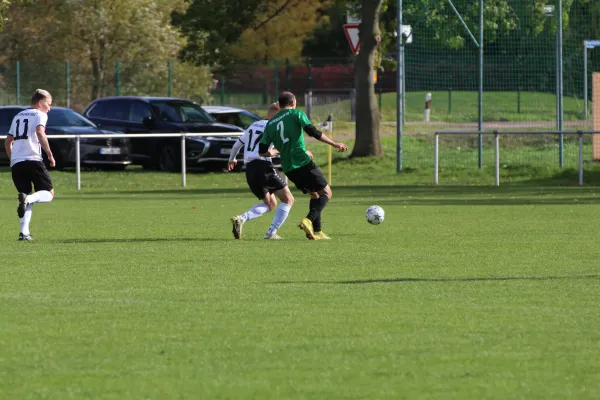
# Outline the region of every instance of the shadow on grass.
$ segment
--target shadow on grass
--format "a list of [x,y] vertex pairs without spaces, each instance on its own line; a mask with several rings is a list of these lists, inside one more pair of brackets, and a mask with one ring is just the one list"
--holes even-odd
[[231,242],[231,240],[212,238],[79,238],[75,239],[61,239],[51,240],[55,243],[69,244],[92,243],[136,243],[159,242],[183,242],[220,241],[227,241]]
[[340,284],[344,285],[363,284],[394,283],[413,283],[436,282],[451,282],[449,283],[466,282],[493,281],[528,281],[526,280],[537,281],[565,280],[600,279],[600,274],[589,274],[591,275],[571,276],[542,276],[538,277],[534,276],[516,277],[488,277],[444,278],[396,278],[380,279],[358,280],[334,281],[287,281],[265,282],[273,284]]

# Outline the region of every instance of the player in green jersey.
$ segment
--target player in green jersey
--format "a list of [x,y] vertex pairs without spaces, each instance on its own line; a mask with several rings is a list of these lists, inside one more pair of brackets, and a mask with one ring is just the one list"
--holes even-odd
[[259,146],[259,152],[261,156],[267,155],[270,146],[272,143],[279,152],[283,171],[299,190],[310,195],[309,212],[307,216],[303,218],[299,225],[309,239],[313,240],[330,238],[321,230],[321,214],[332,195],[331,189],[320,168],[315,164],[307,153],[304,138],[304,133],[322,142],[330,145],[342,152],[347,151],[348,147],[344,144],[335,142],[313,126],[304,112],[296,109],[296,97],[290,92],[283,92],[278,99],[281,111],[268,121]]

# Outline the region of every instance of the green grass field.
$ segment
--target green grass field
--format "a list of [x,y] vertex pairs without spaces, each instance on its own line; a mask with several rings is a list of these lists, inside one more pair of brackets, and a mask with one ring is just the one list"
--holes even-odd
[[[323,214],[324,230],[334,238],[330,241],[308,242],[294,225],[306,214],[308,201],[294,190],[297,201],[280,233],[285,241],[263,241],[272,214],[244,225],[244,241],[233,241],[228,218],[255,205],[242,173],[190,173],[187,189],[180,189],[180,175],[133,170],[120,173],[84,172],[82,192],[74,191],[74,172],[52,172],[58,197],[50,204],[34,205],[32,229],[36,242],[17,242],[16,195],[7,169],[0,170],[0,222],[3,245],[0,251],[0,398],[5,399],[400,399],[508,399],[597,399],[600,395],[600,275],[599,271],[600,175],[593,169],[586,187],[572,186],[570,173],[551,170],[519,175],[519,184],[500,186],[429,186],[431,170],[410,170],[397,176],[392,152],[380,161],[335,159],[333,198]],[[466,183],[475,175],[489,184],[491,172],[460,168],[446,171],[448,179]],[[375,203],[386,210],[386,221],[377,227],[366,224],[364,210]],[[315,147],[318,160],[324,160],[324,149]]]

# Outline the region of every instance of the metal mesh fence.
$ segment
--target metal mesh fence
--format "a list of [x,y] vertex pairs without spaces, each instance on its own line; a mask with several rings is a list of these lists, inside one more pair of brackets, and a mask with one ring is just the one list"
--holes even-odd
[[[593,76],[593,131],[600,131],[600,73],[594,73]],[[596,161],[600,161],[600,134],[594,134],[593,137],[593,159]]]
[[28,105],[33,92],[38,88],[44,88],[52,94],[54,104],[60,106],[68,106],[79,111],[83,110],[92,100],[98,97],[125,95],[140,96],[173,96],[189,98],[202,103],[210,103],[210,90],[214,83],[209,68],[174,62],[157,63],[153,62],[116,62],[99,70],[93,70],[90,65],[68,62],[49,62],[41,64],[17,62],[6,63],[0,67],[0,105]]
[[[228,65],[216,70],[173,62],[111,62],[98,72],[85,63],[48,62],[41,65],[11,61],[0,64],[0,104],[27,104],[30,95],[37,86],[47,88],[54,95],[55,103],[81,110],[95,97],[113,95],[142,95],[187,97],[205,104],[240,106],[264,114],[265,107],[284,89],[296,93],[301,108],[309,110],[313,120],[319,122],[332,113],[336,121],[354,121],[356,113],[353,91],[356,84],[352,56],[344,58],[271,59],[260,65],[238,64]],[[510,0],[510,11],[498,21],[486,14],[488,24],[509,23],[510,28],[488,29],[484,44],[483,87],[483,130],[557,130],[557,90],[558,50],[557,11],[542,12],[541,2]],[[477,130],[478,115],[478,49],[460,23],[447,2],[430,2],[428,12],[407,12],[405,23],[412,27],[412,42],[405,44],[406,88],[405,133],[410,134],[432,133],[441,129]],[[584,50],[584,40],[600,40],[600,16],[595,2],[565,2],[565,27],[563,31],[564,129],[592,129],[591,112],[586,113],[586,98],[592,110],[598,109],[597,90],[585,85],[586,77],[591,83],[592,73],[600,70],[600,47]],[[376,85],[383,122],[381,134],[393,134],[396,129],[396,73],[390,60],[379,73]],[[404,166],[415,168],[430,166],[430,162],[421,157],[419,148],[411,148],[413,142],[408,141],[404,149]],[[457,10],[466,17],[468,26],[477,37],[477,22],[473,15],[473,1],[453,0]],[[430,121],[424,122],[424,106],[426,93],[432,93]],[[449,22],[443,27],[431,25],[429,17],[434,14]],[[550,10],[556,10],[559,0],[547,0],[543,5]],[[593,158],[600,159],[600,138],[596,143]],[[395,60],[396,53],[381,54],[382,59]],[[482,159],[485,164],[491,158],[484,148]],[[565,166],[569,161],[565,146]],[[600,121],[593,128],[600,129]]]
[[[578,176],[575,172],[579,170],[579,134],[573,133],[563,135],[563,148],[562,152],[564,163],[563,168],[559,168],[560,146],[559,134],[526,132],[520,133],[508,133],[499,135],[499,162],[500,180],[505,183],[533,179],[540,176],[550,177],[554,175],[562,176],[573,184],[577,183]],[[478,164],[478,144],[477,133],[466,134],[440,134],[438,138],[439,182],[443,184],[454,183],[458,184],[473,183],[490,183],[495,171],[495,139],[493,134],[483,134],[483,161],[482,169],[476,174],[472,174],[473,166]],[[597,173],[600,168],[593,160],[592,134],[582,134],[582,165],[584,174]],[[462,170],[471,172],[466,176],[460,176]]]

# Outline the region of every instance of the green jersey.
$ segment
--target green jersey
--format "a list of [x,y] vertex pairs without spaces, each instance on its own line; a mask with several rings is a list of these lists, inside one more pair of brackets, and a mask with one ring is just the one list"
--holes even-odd
[[306,153],[304,137],[304,128],[311,124],[306,114],[300,110],[292,109],[283,109],[267,122],[261,142],[270,146],[271,142],[280,153],[281,162],[284,173],[301,167],[310,163],[311,159]]

